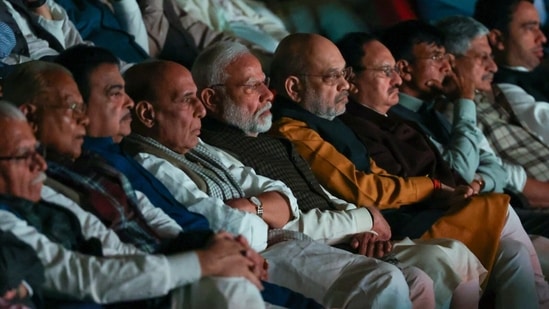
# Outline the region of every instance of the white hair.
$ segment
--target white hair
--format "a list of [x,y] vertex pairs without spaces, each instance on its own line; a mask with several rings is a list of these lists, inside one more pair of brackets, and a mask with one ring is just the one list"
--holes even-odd
[[27,120],[24,114],[16,107],[11,103],[5,100],[0,100],[0,117],[9,119],[26,121]]

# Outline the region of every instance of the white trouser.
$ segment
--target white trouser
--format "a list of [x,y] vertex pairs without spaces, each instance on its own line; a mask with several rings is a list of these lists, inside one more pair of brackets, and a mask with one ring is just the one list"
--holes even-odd
[[[267,248],[262,254],[269,262],[269,282],[287,287],[315,300],[327,308],[411,308],[410,290],[402,272],[396,267],[390,264],[330,247],[314,241],[292,240],[278,243]],[[421,284],[418,289],[413,288],[413,297],[417,299],[423,298],[420,294],[430,294],[429,298],[434,299],[432,286],[429,290],[429,284]],[[414,278],[412,283],[418,284],[429,277]]]
[[[535,250],[529,237],[522,226],[516,212],[509,206],[509,211],[501,236],[501,243],[489,287],[496,292],[496,306],[511,308],[537,308],[538,304],[540,308],[548,308],[549,304],[549,287],[543,276],[540,263]],[[530,280],[532,282],[524,282]]]
[[450,306],[454,292],[460,285],[469,284],[476,285],[476,290],[471,287],[465,290],[471,294],[467,295],[461,294],[460,298],[465,296],[470,299],[478,301],[480,293],[480,287],[479,282],[483,282],[487,275],[487,271],[476,257],[464,244],[457,240],[447,239],[411,240],[407,238],[401,241],[395,242],[393,252],[400,262],[400,265],[405,267],[414,266],[420,269],[430,276],[434,283],[434,287],[436,303],[436,308],[447,308]]
[[263,309],[265,306],[260,291],[250,282],[247,279],[238,277],[206,277],[194,283],[176,289],[171,292],[171,308],[195,308],[199,309],[206,308],[232,308],[236,309],[245,308],[254,308]]

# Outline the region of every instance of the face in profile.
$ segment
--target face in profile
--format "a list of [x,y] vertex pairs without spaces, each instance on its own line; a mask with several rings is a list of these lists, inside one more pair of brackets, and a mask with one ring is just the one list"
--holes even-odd
[[355,70],[355,74],[353,78],[353,82],[357,89],[356,93],[350,95],[359,103],[365,105],[383,114],[387,113],[390,108],[398,103],[399,99],[398,94],[399,92],[398,87],[402,82],[395,64],[395,60],[389,50],[380,41],[374,40],[363,45],[364,56],[362,57],[359,69]]
[[190,72],[184,67],[175,63],[167,63],[165,68],[162,72],[161,83],[156,83],[155,99],[154,104],[154,138],[169,148],[178,153],[184,154],[193,148],[197,145],[201,127],[201,119],[205,116],[206,112],[204,107],[196,95],[197,89]]
[[61,155],[69,158],[74,159],[80,156],[83,139],[86,134],[86,128],[89,122],[86,113],[86,107],[80,94],[77,85],[71,76],[66,72],[60,70],[46,73],[49,84],[44,90],[40,92],[40,97],[35,99],[33,104],[36,109],[36,114],[31,117],[29,117],[37,129],[36,133],[39,140],[43,145]]
[[87,114],[90,120],[88,135],[95,137],[112,137],[115,142],[120,142],[123,138],[131,133],[131,120],[132,122],[131,110],[134,106],[134,103],[125,91],[125,83],[116,64],[106,63],[99,66],[91,72],[89,79],[90,93],[87,104],[88,106]]
[[37,202],[40,198],[40,194],[43,182],[46,178],[44,172],[47,166],[42,156],[37,151],[38,144],[28,123],[23,120],[13,120],[0,117],[0,193],[7,194]]
[[460,70],[465,70],[472,73],[469,75],[473,78],[476,90],[490,91],[494,75],[497,70],[497,67],[492,57],[492,53],[487,36],[483,36],[473,39],[470,43],[470,49],[464,54],[466,55],[456,57],[455,62],[456,67]]
[[304,91],[302,95],[301,105],[312,113],[322,118],[331,120],[345,112],[345,107],[348,101],[348,97],[350,89],[350,85],[347,79],[351,77],[351,73],[346,67],[345,61],[336,46],[330,41],[324,38],[319,38],[313,41],[313,50],[323,51],[314,53],[308,61],[307,70],[301,77],[304,84]]
[[540,22],[539,15],[534,5],[527,1],[520,1],[517,5],[509,25],[509,33],[503,37],[504,50],[506,65],[513,66],[522,66],[530,70],[532,70],[540,64],[543,57],[543,45],[547,40],[540,28]]
[[226,67],[227,78],[223,86],[215,86],[211,88],[218,93],[217,97],[220,101],[218,104],[220,115],[218,115],[223,121],[239,128],[248,134],[255,135],[268,131],[272,123],[272,115],[270,111],[272,106],[273,94],[268,88],[268,82],[260,64],[256,57],[250,54],[243,54]]

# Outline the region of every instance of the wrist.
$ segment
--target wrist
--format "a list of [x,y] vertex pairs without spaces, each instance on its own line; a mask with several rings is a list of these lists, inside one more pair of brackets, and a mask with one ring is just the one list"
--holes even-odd
[[251,196],[251,197],[247,199],[254,205],[256,215],[260,217],[261,218],[263,218],[264,209],[263,208],[263,204],[260,199],[255,196]]

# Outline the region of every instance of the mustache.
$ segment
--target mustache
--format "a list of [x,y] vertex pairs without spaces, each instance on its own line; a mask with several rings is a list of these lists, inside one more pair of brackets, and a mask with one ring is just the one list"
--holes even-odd
[[349,95],[349,91],[343,91],[342,93],[336,96],[336,101],[340,101],[340,100],[348,97]]
[[256,115],[260,115],[265,112],[270,110],[272,108],[272,104],[271,102],[267,102],[264,106],[257,110]]
[[33,185],[37,184],[42,183],[47,179],[47,175],[43,172],[41,172],[32,180],[31,184]]

